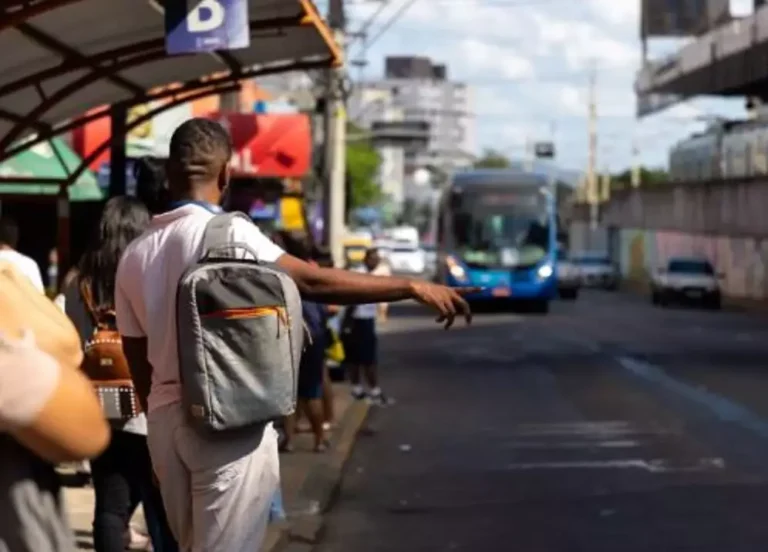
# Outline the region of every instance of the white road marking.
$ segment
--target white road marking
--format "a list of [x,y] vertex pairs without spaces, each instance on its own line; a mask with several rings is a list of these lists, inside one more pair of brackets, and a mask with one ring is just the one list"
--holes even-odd
[[634,435],[660,435],[672,433],[667,429],[643,428],[633,427],[629,422],[619,421],[605,421],[601,422],[573,422],[546,424],[534,424],[520,425],[517,429],[512,431],[511,435],[517,437],[537,437],[550,436],[579,437],[593,439],[612,439]]
[[610,440],[606,441],[589,442],[585,441],[551,442],[524,442],[518,441],[503,443],[501,448],[510,449],[539,450],[560,449],[618,449],[633,448],[641,446],[640,441],[630,440]]
[[764,439],[768,439],[768,421],[741,405],[724,397],[674,378],[670,376],[662,369],[649,363],[628,357],[617,357],[618,361],[623,368],[636,376],[658,385],[692,402],[705,407],[715,414],[721,421],[735,423],[755,433]]
[[701,471],[716,469],[722,469],[726,466],[723,458],[702,458],[689,465],[683,466],[675,466],[662,459],[647,460],[643,459],[627,459],[595,461],[544,462],[524,463],[515,463],[509,464],[504,468],[510,471],[562,470],[594,470],[627,469],[640,470],[656,474]]

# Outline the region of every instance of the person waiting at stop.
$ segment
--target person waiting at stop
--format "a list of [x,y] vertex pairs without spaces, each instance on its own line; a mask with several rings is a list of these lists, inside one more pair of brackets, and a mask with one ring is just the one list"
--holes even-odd
[[[349,378],[352,385],[352,396],[358,400],[367,399],[373,404],[380,406],[387,406],[395,402],[385,394],[380,387],[377,367],[378,355],[378,345],[376,327],[376,320],[379,313],[377,303],[348,306],[345,312],[342,332],[345,355],[345,362],[349,371]],[[362,267],[353,269],[357,272],[363,272],[375,275],[381,261],[378,252],[375,248],[371,248],[366,251]],[[361,376],[363,376],[368,387],[368,392],[363,388]]]
[[[323,452],[328,448],[324,429],[325,415],[323,405],[323,393],[325,353],[328,342],[328,312],[324,305],[304,299],[302,303],[302,314],[310,335],[301,358],[298,381],[298,399],[296,412],[285,419],[285,439],[282,446],[283,451],[288,452],[292,451],[292,439],[295,434],[297,417],[304,414],[309,421],[314,437],[314,452]],[[286,253],[313,264],[310,245],[304,240],[285,234],[282,238]]]

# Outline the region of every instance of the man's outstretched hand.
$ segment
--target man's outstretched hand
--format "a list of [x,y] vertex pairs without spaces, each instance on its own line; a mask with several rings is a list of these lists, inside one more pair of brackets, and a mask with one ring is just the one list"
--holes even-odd
[[412,281],[411,286],[412,297],[419,302],[438,311],[437,322],[445,323],[445,330],[451,327],[457,315],[464,316],[468,324],[471,323],[472,315],[469,305],[462,296],[480,291],[482,289],[477,287],[453,288],[424,281]]

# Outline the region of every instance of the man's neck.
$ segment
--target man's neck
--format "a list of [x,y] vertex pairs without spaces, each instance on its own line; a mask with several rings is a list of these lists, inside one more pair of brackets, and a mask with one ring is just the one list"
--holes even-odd
[[[211,204],[215,204],[217,200],[212,200],[212,195],[211,191],[216,187],[215,183],[209,183],[207,184],[201,184],[182,186],[170,186],[171,191],[170,196],[172,202],[190,201],[207,203]],[[185,191],[179,191],[180,188]]]

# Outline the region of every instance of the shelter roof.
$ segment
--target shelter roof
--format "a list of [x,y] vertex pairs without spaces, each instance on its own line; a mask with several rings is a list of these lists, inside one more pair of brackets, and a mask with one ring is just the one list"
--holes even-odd
[[176,83],[176,90],[199,90],[207,85],[229,83],[271,72],[326,67],[339,62],[340,54],[332,35],[311,0],[249,0],[251,45],[244,49],[196,55],[168,56],[165,51],[164,16],[162,2],[142,0],[11,0],[0,3],[0,99],[0,160],[12,153],[20,139],[34,134],[39,137],[53,133],[94,107],[119,103],[133,105],[169,95],[169,86]]

